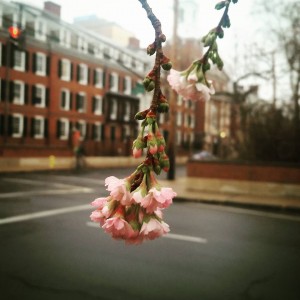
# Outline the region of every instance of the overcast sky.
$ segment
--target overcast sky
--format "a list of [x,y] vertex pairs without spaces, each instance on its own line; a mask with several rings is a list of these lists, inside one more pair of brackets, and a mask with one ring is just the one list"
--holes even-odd
[[[95,15],[117,23],[133,33],[141,42],[141,46],[145,47],[153,41],[154,36],[154,32],[150,22],[147,17],[145,12],[138,0],[54,0],[52,1],[62,6],[61,11],[62,19],[70,23],[78,16]],[[225,69],[230,76],[234,79],[240,76],[238,64],[248,52],[247,45],[251,44],[251,40],[255,37],[258,30],[261,25],[258,17],[253,14],[253,6],[254,0],[240,0],[237,4],[231,5],[229,14],[231,19],[231,28],[225,30],[225,38],[219,41],[219,51],[221,56],[225,62]],[[190,25],[195,33],[194,37],[199,39],[211,29],[216,26],[223,12],[214,9],[215,4],[220,0],[196,0],[198,7],[196,18],[194,22]],[[162,23],[162,29],[168,38],[172,37],[173,10],[173,0],[148,0],[148,3]],[[29,3],[42,9],[44,0],[17,0],[20,2]],[[178,0],[182,3],[190,0]]]

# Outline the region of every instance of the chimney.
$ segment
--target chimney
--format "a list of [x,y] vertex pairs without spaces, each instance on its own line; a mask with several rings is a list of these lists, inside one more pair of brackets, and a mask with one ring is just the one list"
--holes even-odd
[[44,11],[45,11],[54,15],[58,17],[59,18],[60,18],[61,12],[61,6],[51,1],[47,1],[45,2],[44,3]]
[[128,43],[129,48],[134,49],[140,49],[140,40],[134,37],[130,37]]

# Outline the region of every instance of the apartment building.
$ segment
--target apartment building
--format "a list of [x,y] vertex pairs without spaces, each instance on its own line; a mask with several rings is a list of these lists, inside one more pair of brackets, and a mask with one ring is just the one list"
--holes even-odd
[[[48,1],[42,9],[14,2],[0,1],[0,90],[0,155],[5,157],[32,156],[46,156],[50,155],[65,156],[73,155],[72,134],[76,127],[80,132],[80,138],[86,155],[129,155],[131,142],[137,135],[138,125],[134,118],[140,107],[140,100],[134,93],[135,86],[149,69],[149,60],[147,56],[136,55],[135,51],[120,46],[106,38],[67,23],[60,19],[60,6]],[[22,36],[24,41],[20,40],[15,43],[11,40],[8,30],[12,26],[17,26],[23,30]]]

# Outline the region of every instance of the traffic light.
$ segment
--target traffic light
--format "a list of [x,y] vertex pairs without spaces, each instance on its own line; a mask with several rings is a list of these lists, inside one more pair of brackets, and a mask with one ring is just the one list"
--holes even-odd
[[25,46],[25,33],[23,29],[22,29],[18,26],[10,26],[8,29],[10,40],[14,45],[20,48],[24,48]]

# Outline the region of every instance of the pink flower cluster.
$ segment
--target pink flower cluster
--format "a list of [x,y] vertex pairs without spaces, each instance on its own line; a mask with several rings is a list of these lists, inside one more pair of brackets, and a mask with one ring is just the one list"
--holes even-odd
[[[91,214],[91,220],[101,225],[105,232],[109,233],[114,239],[120,239],[124,240],[129,244],[139,244],[145,240],[152,240],[169,232],[169,225],[162,220],[162,210],[170,205],[176,194],[171,188],[159,188],[152,174],[139,172],[124,179],[119,179],[113,176],[106,178],[105,183],[110,194],[108,197],[96,199],[90,204],[96,208]],[[139,185],[135,190],[131,191],[136,181],[139,181]],[[147,182],[152,182],[152,187],[147,191]]]
[[201,100],[206,101],[210,99],[210,95],[215,93],[214,89],[212,85],[211,81],[207,81],[210,86],[207,86],[204,80],[199,80],[199,79],[195,72],[191,72],[187,77],[185,72],[181,72],[171,69],[167,79],[170,85],[178,94],[182,96],[184,100]]

